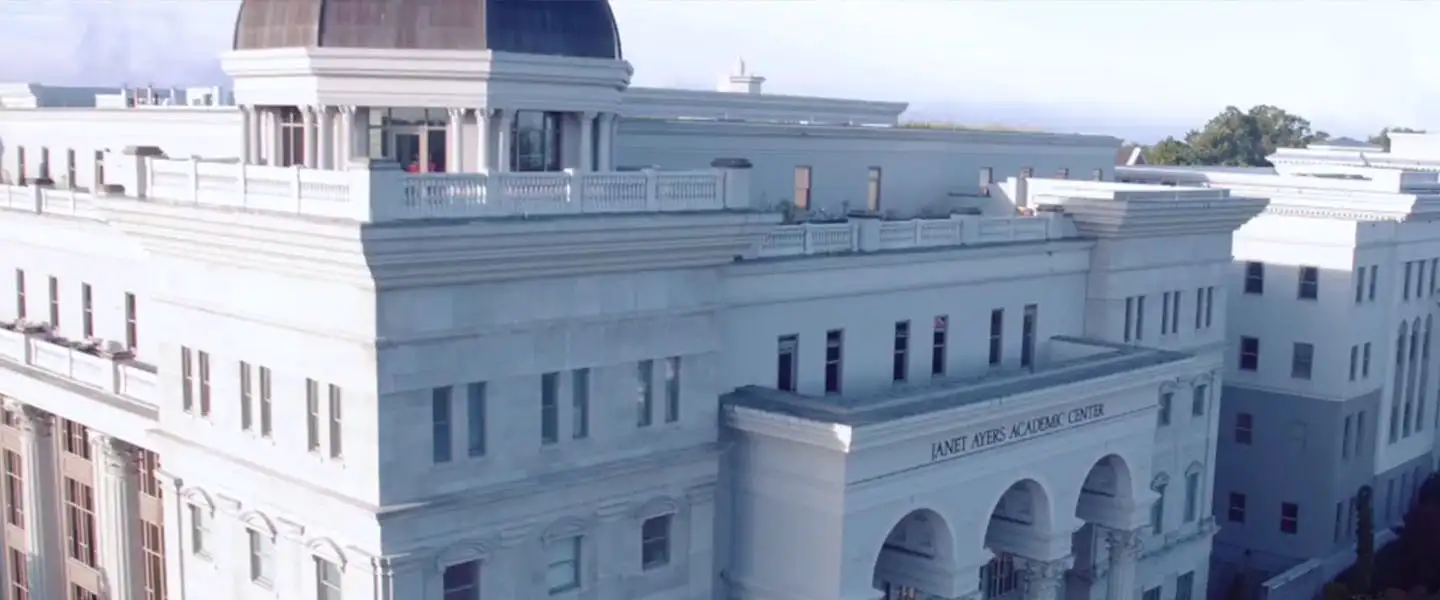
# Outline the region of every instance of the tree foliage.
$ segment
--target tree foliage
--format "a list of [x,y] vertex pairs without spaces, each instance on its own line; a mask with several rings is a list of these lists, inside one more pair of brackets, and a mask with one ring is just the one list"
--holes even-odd
[[1386,152],[1389,152],[1391,147],[1390,133],[1425,133],[1425,130],[1414,129],[1406,127],[1386,127],[1377,134],[1369,137],[1366,142],[1383,147]]
[[1148,164],[1247,166],[1270,166],[1267,157],[1278,148],[1299,147],[1329,138],[1329,134],[1314,129],[1309,121],[1275,106],[1259,105],[1244,111],[1232,105],[1208,121],[1202,128],[1188,132],[1182,140],[1170,137],[1145,149],[1145,157]]
[[1372,489],[1368,486],[1363,486],[1357,495],[1356,502],[1357,519],[1356,524],[1356,561],[1351,573],[1350,589],[1360,593],[1366,593],[1372,590],[1375,566],[1375,537],[1372,500]]

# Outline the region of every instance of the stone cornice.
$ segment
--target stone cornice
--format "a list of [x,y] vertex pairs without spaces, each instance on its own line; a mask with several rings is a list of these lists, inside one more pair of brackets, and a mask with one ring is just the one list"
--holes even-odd
[[1016,151],[1036,152],[1046,147],[1092,147],[1113,153],[1121,140],[1110,136],[981,130],[975,129],[939,129],[912,127],[879,127],[739,121],[724,121],[649,119],[629,119],[621,122],[621,135],[730,136],[734,137],[829,138],[848,140],[882,139],[887,140],[908,140],[1004,146],[1026,146]]
[[1067,198],[1063,204],[1065,213],[1071,216],[1081,234],[1101,238],[1153,237],[1171,235],[1189,235],[1203,233],[1219,233],[1230,234],[1264,210],[1268,203],[1267,199],[1231,196],[1227,198],[1203,199],[1173,198],[1117,199]]
[[837,452],[848,453],[851,447],[851,427],[805,419],[799,417],[747,407],[733,405],[722,408],[725,422],[729,426],[743,431],[801,443]]

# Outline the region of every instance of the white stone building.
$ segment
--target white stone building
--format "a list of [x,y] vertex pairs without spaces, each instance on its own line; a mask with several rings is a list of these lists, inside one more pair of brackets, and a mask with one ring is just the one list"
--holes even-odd
[[234,106],[21,107],[0,109],[0,256],[14,274],[13,302],[0,302],[7,591],[33,599],[488,599],[841,600],[986,598],[1160,600],[1204,598],[1214,523],[1209,514],[1233,230],[1264,209],[1263,199],[1110,181],[1118,140],[1105,137],[898,127],[902,104],[765,95],[761,78],[741,69],[714,92],[633,88],[606,3],[411,1],[422,9],[385,23],[368,22],[363,3],[246,0],[226,67],[235,79]]

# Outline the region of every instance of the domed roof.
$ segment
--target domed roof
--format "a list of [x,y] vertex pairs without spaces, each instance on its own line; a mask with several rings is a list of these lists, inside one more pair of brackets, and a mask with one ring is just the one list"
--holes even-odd
[[441,50],[489,50],[503,52],[587,58],[622,59],[617,25],[608,0],[243,0],[237,16],[233,46],[235,50],[305,47]]

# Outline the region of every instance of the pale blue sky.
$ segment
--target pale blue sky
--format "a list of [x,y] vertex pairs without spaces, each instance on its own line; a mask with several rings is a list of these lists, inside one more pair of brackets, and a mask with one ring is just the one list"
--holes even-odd
[[[1274,104],[1305,116],[1325,130],[1359,136],[1387,124],[1440,127],[1440,56],[1428,41],[1440,16],[1440,2],[1375,0],[614,0],[628,59],[635,65],[638,85],[709,87],[743,55],[754,71],[768,77],[767,92],[912,101],[919,116],[1111,133],[1143,140],[1198,125],[1226,105]],[[212,57],[227,46],[236,0],[0,0],[0,80],[38,80],[64,83],[183,82],[217,78]]]

